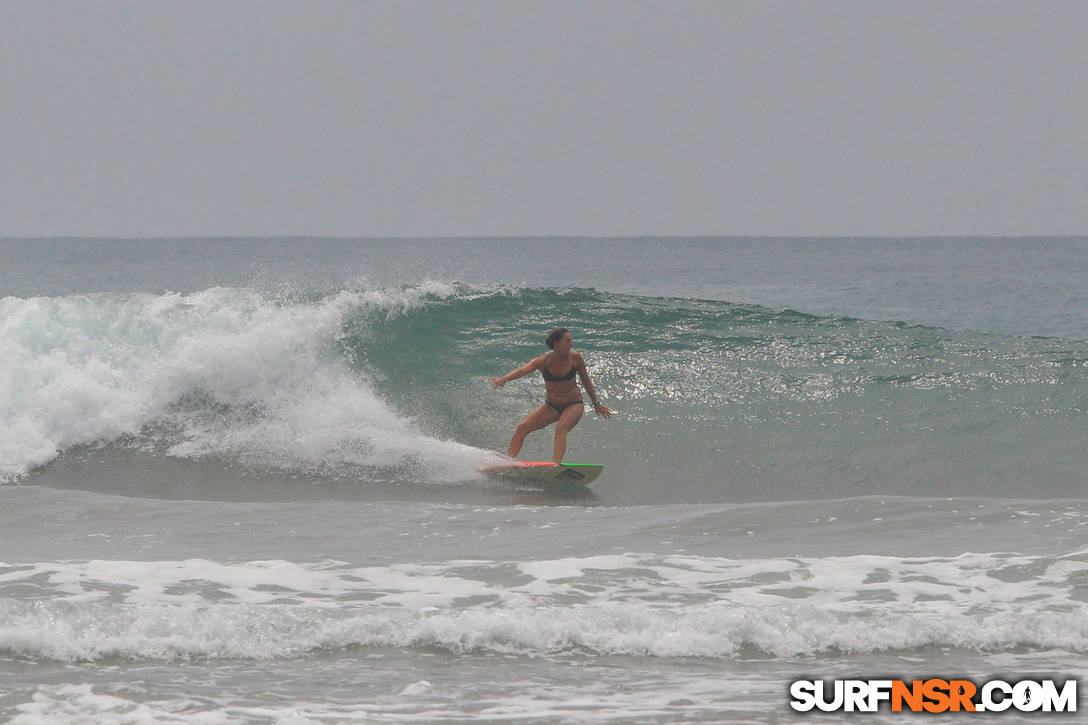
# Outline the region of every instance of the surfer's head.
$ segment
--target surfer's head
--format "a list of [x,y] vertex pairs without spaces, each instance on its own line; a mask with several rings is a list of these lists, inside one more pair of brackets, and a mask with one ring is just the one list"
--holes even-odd
[[557,344],[562,341],[566,336],[570,335],[569,331],[565,328],[557,327],[550,332],[546,339],[546,343],[549,348],[554,350]]

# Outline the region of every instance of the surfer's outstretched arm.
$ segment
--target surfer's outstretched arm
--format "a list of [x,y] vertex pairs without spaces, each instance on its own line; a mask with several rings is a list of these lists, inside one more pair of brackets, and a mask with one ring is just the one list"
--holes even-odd
[[522,367],[518,368],[499,378],[490,378],[493,386],[501,388],[507,382],[518,379],[540,368],[544,361],[544,355],[534,359]]

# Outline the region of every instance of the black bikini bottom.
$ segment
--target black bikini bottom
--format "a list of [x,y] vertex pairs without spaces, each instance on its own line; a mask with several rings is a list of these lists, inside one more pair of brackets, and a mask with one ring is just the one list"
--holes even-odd
[[579,400],[565,403],[555,403],[547,400],[543,401],[560,415],[567,408],[573,405],[584,405],[584,400],[580,398]]

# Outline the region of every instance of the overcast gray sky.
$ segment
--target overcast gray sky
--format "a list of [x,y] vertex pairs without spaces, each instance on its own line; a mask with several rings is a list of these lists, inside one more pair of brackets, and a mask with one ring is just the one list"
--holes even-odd
[[1088,234],[1088,2],[912,1],[684,2],[582,1],[568,2],[358,2],[235,0],[158,2],[3,0],[0,4],[0,236],[439,235],[912,235]]

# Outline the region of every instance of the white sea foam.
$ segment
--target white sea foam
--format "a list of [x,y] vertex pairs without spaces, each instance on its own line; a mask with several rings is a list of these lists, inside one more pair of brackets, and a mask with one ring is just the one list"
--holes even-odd
[[169,454],[190,457],[226,455],[263,465],[314,466],[342,464],[381,466],[436,464],[431,478],[460,477],[479,464],[480,450],[426,436],[411,419],[394,412],[362,371],[349,369],[338,349],[346,320],[365,311],[392,317],[458,291],[452,284],[430,282],[403,289],[340,292],[315,301],[280,302],[250,290],[216,288],[193,294],[82,295],[57,298],[0,298],[0,481],[16,479],[71,446],[140,435],[150,425],[170,428]]
[[151,702],[142,702],[115,694],[96,691],[89,683],[54,686],[41,686],[33,695],[31,701],[16,708],[18,714],[9,721],[14,725],[37,725],[41,723],[64,723],[68,725],[150,725],[160,723],[231,723],[244,722],[223,712],[199,712],[200,702],[182,699]]
[[573,651],[656,656],[732,657],[751,649],[781,657],[907,649],[936,645],[984,651],[1021,647],[1088,652],[1088,610],[1077,584],[1088,574],[1088,553],[1058,557],[971,554],[950,558],[851,557],[749,560],[631,554],[526,562],[460,561],[429,565],[353,566],[337,562],[302,564],[281,561],[226,564],[201,560],[173,562],[63,562],[3,567],[0,577],[0,650],[30,657],[74,661],[117,657],[160,660],[197,657],[273,658],[360,645],[387,647],[439,647],[451,650],[551,654]]
[[39,686],[29,701],[17,706],[12,725],[61,722],[72,725],[142,725],[146,723],[205,723],[223,725],[258,722],[279,725],[309,725],[357,722],[405,723],[434,722],[569,722],[575,716],[578,722],[628,722],[659,718],[721,722],[737,721],[729,714],[749,715],[766,709],[766,702],[781,693],[780,682],[733,676],[726,681],[717,673],[685,672],[682,677],[656,672],[634,686],[619,686],[608,679],[586,678],[541,690],[539,682],[505,678],[490,684],[486,702],[479,703],[455,689],[438,688],[423,680],[388,693],[352,700],[340,697],[333,701],[299,700],[258,705],[181,697],[147,699],[142,693],[135,694],[123,685],[93,685],[89,683]]

